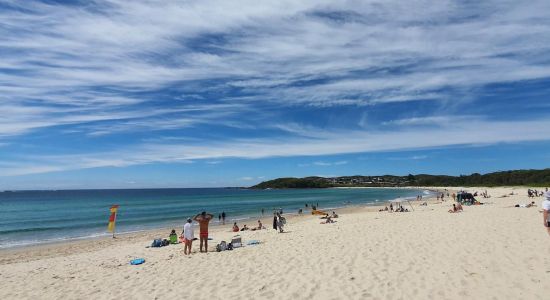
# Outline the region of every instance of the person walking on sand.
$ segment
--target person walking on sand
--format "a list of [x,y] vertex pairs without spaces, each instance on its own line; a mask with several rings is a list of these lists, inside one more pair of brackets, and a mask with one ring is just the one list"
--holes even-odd
[[189,218],[184,226],[183,238],[184,244],[184,254],[187,255],[191,254],[192,243],[194,238],[194,230],[192,224],[192,220],[193,219]]
[[204,211],[200,214],[196,215],[193,219],[199,223],[200,233],[199,232],[200,242],[200,252],[203,252],[203,243],[204,245],[204,253],[208,252],[208,228],[210,220],[214,217],[212,214],[208,214]]
[[225,222],[226,216],[225,212],[222,212],[221,216],[222,218],[222,224],[225,225]]
[[543,215],[543,221],[549,235],[550,235],[550,192],[546,191],[548,192],[545,192],[545,199],[542,203]]

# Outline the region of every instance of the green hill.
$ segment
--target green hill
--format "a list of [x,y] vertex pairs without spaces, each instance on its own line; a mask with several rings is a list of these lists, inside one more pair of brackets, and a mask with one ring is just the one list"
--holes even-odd
[[399,186],[540,186],[538,187],[550,186],[550,168],[541,170],[517,170],[496,172],[484,174],[474,173],[470,175],[451,176],[445,175],[434,175],[424,174],[401,176],[388,175],[372,176],[364,176],[360,175],[335,177],[327,178],[322,177],[288,178],[280,178],[263,182],[250,188],[256,189],[277,188],[275,189],[290,188],[317,188],[340,187],[376,187]]

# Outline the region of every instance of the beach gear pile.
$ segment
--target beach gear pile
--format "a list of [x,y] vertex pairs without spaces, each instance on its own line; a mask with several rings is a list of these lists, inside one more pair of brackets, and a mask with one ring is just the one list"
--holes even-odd
[[166,239],[154,239],[154,240],[151,245],[151,247],[162,247],[170,245],[170,241]]
[[219,252],[229,250],[233,250],[233,249],[242,247],[242,239],[240,235],[237,235],[233,237],[230,243],[224,242],[226,241],[221,241],[220,243],[216,245],[216,251]]

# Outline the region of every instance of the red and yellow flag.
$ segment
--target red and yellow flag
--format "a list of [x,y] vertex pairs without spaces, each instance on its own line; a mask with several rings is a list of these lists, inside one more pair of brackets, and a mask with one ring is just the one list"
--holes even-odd
[[108,231],[110,232],[114,232],[116,219],[116,216],[119,205],[113,205],[110,209],[110,213],[111,213],[109,218]]

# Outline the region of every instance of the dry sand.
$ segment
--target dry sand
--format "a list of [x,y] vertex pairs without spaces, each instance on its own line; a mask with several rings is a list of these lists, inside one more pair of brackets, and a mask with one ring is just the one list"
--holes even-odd
[[[318,217],[302,216],[290,219],[282,235],[271,229],[253,232],[241,232],[244,241],[253,239],[260,240],[261,244],[223,252],[198,253],[198,242],[193,245],[195,253],[190,256],[183,256],[183,246],[176,245],[160,248],[145,248],[158,233],[147,232],[114,239],[106,239],[0,251],[0,299],[155,299],[165,298],[220,299],[224,298],[265,299],[281,298],[304,299],[550,299],[550,237],[542,225],[540,206],[541,198],[536,198],[537,208],[512,208],[515,203],[527,203],[526,188],[488,188],[491,199],[479,199],[490,203],[480,206],[465,206],[463,213],[451,214],[446,211],[453,205],[451,201],[420,206],[414,202],[414,212],[404,213],[375,212],[373,208],[358,207],[342,210],[336,224],[321,225]],[[233,234],[228,226],[211,231],[210,249],[221,240],[229,240]],[[139,266],[129,265],[130,259],[144,257],[147,263]],[[513,192],[520,195],[498,198]],[[486,188],[467,188],[482,191]],[[272,227],[268,220],[266,227]]]

